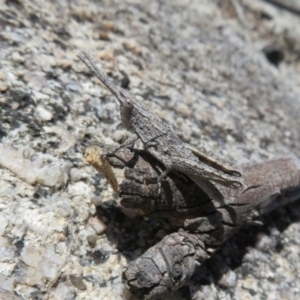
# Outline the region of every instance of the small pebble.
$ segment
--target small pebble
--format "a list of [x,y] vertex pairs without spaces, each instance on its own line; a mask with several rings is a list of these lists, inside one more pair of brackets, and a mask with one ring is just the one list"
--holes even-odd
[[191,111],[187,105],[183,103],[178,103],[180,104],[176,105],[176,111],[185,117],[189,117],[191,113]]
[[76,168],[72,168],[70,171],[70,175],[71,181],[76,182],[80,180],[81,178],[81,172],[80,170]]
[[89,210],[88,210],[90,215],[95,216],[97,212],[97,210],[96,206],[92,204],[89,208]]
[[87,240],[90,246],[93,248],[96,246],[97,239],[97,235],[91,234],[93,235],[88,235],[87,238]]
[[52,120],[53,116],[51,112],[50,111],[46,109],[42,106],[38,105],[36,109],[36,113],[40,120],[44,121],[48,121]]
[[102,40],[106,41],[110,41],[111,39],[108,33],[104,32],[105,31],[100,31],[98,34],[99,39]]
[[[58,287],[54,287],[50,297],[48,298],[55,300],[65,299],[67,300],[76,299],[74,288],[71,286],[66,284],[66,282],[59,282],[57,286]],[[41,299],[43,297],[41,297],[37,299]]]
[[257,281],[253,276],[249,274],[246,279],[243,279],[243,283],[242,284],[243,288],[244,288],[248,290],[253,290],[251,291],[257,292],[258,288],[259,281],[258,283]]
[[0,70],[0,81],[6,81],[7,80],[7,76],[5,72],[4,74],[4,72]]
[[66,59],[59,59],[56,61],[57,65],[58,66],[64,69],[69,68],[71,65],[71,61]]
[[119,143],[123,143],[127,138],[128,136],[128,132],[125,130],[118,130],[114,131],[114,132],[112,136],[113,140]]
[[103,251],[97,250],[95,252],[91,253],[91,255],[93,259],[95,265],[98,265],[106,261],[109,257],[109,255],[102,252]]
[[[0,289],[4,289],[8,291],[13,291],[13,288],[14,282],[13,278],[0,275]],[[1,296],[0,299],[2,299]]]
[[265,234],[260,234],[257,236],[257,240],[255,246],[258,249],[262,251],[268,251],[274,247],[276,242],[274,238],[271,237],[273,236],[263,235]]
[[106,226],[104,222],[100,219],[96,217],[90,217],[88,222],[93,228],[96,232],[97,234],[101,234],[106,230]]
[[12,58],[13,62],[18,63],[23,63],[24,61],[24,57],[21,56],[19,52],[13,52],[12,57],[11,55],[11,60]]
[[236,273],[231,270],[230,270],[224,274],[218,282],[218,283],[224,287],[228,288],[232,288],[236,286],[237,284],[237,278]]
[[78,289],[83,291],[87,289],[87,287],[85,283],[83,282],[83,278],[80,276],[70,275],[70,280],[74,286],[78,288]]
[[24,247],[21,253],[21,257],[23,262],[28,266],[35,268],[37,268],[38,267],[41,260],[41,254],[39,250],[29,245]]
[[20,104],[17,102],[13,101],[13,103],[12,101],[10,105],[12,110],[17,110],[19,108]]
[[45,101],[49,99],[49,95],[47,95],[43,93],[39,92],[35,92],[34,95],[36,100],[38,100]]
[[91,203],[95,205],[97,207],[101,206],[102,202],[102,197],[98,196],[92,196],[91,199]]
[[0,92],[6,92],[8,90],[9,86],[6,82],[0,82]]
[[28,83],[28,85],[32,88],[33,88],[37,91],[39,91],[45,86],[46,82],[45,78],[44,77],[39,75],[35,72],[29,72],[31,71],[24,73],[23,80]]
[[4,289],[0,288],[0,299],[3,300],[22,300],[22,298],[16,295],[11,291],[9,291],[6,289]]

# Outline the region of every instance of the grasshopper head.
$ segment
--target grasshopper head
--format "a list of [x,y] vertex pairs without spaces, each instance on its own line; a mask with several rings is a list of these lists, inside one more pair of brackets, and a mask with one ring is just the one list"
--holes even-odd
[[124,90],[120,90],[117,96],[118,101],[120,105],[121,110],[122,110],[125,112],[129,113],[133,110],[135,101],[134,100],[134,96],[132,95],[128,92]]

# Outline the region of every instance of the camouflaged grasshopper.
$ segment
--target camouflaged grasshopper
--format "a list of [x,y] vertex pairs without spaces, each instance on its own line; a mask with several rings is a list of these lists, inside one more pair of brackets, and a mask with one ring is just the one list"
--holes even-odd
[[167,176],[170,171],[180,172],[187,176],[199,186],[214,200],[223,203],[224,198],[220,190],[215,183],[227,187],[234,189],[242,186],[242,174],[240,170],[227,165],[202,151],[196,149],[190,145],[184,143],[168,124],[161,119],[138,100],[134,95],[115,85],[112,80],[99,70],[91,58],[85,52],[79,57],[86,65],[111,92],[117,99],[120,106],[120,113],[122,122],[126,129],[134,133],[134,137],[125,141],[121,146],[116,148],[110,155],[122,148],[130,145],[138,139],[141,140],[146,150],[165,166],[165,170],[160,175],[158,179],[158,193],[160,193],[162,180]]

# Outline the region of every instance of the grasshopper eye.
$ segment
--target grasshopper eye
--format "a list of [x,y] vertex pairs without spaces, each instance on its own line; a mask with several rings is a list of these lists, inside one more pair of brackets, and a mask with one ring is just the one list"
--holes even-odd
[[134,107],[134,101],[130,98],[126,98],[124,102],[125,104],[125,108],[128,110],[132,110]]
[[126,91],[122,90],[121,91],[120,89],[119,94],[122,98],[121,102],[124,106],[124,108],[129,109],[133,109],[134,105],[134,100],[132,99],[132,95]]

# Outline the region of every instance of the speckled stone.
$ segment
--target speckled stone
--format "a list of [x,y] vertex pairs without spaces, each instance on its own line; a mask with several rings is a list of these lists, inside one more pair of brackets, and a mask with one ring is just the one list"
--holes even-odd
[[[121,282],[122,267],[145,251],[168,232],[154,221],[138,217],[135,211],[119,207],[117,198],[103,176],[85,162],[83,155],[86,146],[93,143],[118,144],[130,135],[120,123],[120,113],[115,99],[89,72],[76,56],[83,50],[87,52],[95,59],[98,66],[119,84],[136,94],[139,99],[173,127],[176,132],[181,132],[184,140],[198,147],[203,145],[205,149],[229,163],[244,164],[292,154],[300,158],[299,118],[300,100],[300,22],[298,17],[266,1],[244,0],[240,3],[243,19],[232,4],[240,1],[191,1],[187,4],[185,0],[163,1],[119,1],[118,5],[110,0],[101,1],[101,5],[93,0],[71,1],[51,1],[21,0],[3,2],[1,13],[0,90],[0,287],[9,291],[9,298],[19,295],[24,299],[133,299]],[[192,299],[299,299],[299,261],[300,226],[296,219],[297,205],[291,209],[265,219],[266,224],[260,231],[256,228],[242,230],[238,240],[232,239],[219,254],[223,259],[214,270],[226,270],[216,278],[209,262],[201,275],[195,274],[188,283]],[[263,51],[270,44],[282,49],[284,56],[277,68],[270,62]],[[86,286],[82,289],[72,283],[71,275],[78,277]],[[170,299],[187,299],[178,293]]]
[[88,221],[89,225],[90,224],[97,234],[102,234],[106,229],[107,228],[104,222],[98,218],[96,217],[90,217]]
[[236,273],[231,270],[230,270],[224,274],[218,282],[221,286],[228,288],[234,288],[237,284],[237,278]]
[[80,276],[70,275],[70,279],[73,285],[80,290],[85,291],[83,290],[87,290],[87,287],[83,280],[84,279]]
[[0,70],[0,81],[6,81],[7,80],[7,76],[6,73]]

